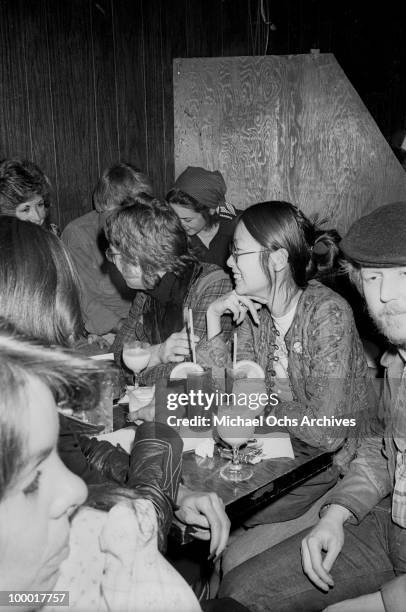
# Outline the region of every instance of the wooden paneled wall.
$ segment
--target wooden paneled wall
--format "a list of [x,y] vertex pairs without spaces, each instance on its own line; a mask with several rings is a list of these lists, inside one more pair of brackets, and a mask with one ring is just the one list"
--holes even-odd
[[[308,52],[311,46],[321,46],[323,51],[347,51],[352,62],[354,54],[352,43],[358,38],[343,5],[353,6],[353,0],[337,0],[328,4],[322,0],[287,0],[277,3],[264,0],[265,14],[277,23],[277,31],[270,31],[261,18],[259,0],[0,0],[0,157],[25,156],[39,164],[49,176],[54,186],[53,219],[63,227],[67,222],[91,209],[91,192],[101,170],[106,166],[119,160],[133,163],[152,175],[158,195],[163,195],[171,185],[174,175],[172,68],[172,58],[213,57]],[[387,54],[403,41],[404,26],[397,15],[398,41],[393,30]],[[387,88],[398,105],[402,103],[399,89]],[[389,56],[383,55],[386,73],[392,74]],[[382,117],[387,121],[391,106],[382,104]],[[377,18],[383,23],[386,18],[377,11]],[[369,7],[368,20],[375,9]],[[368,62],[372,52],[368,49]]]
[[406,199],[406,175],[362,101],[333,56],[329,54],[306,54],[308,55],[185,59],[174,60],[175,171],[177,175],[190,165],[221,171],[228,186],[227,199],[241,210],[256,202],[277,199],[293,202],[309,215],[317,215],[342,232],[360,216],[385,203]]
[[[223,3],[217,0],[178,0],[174,2],[161,0],[0,0],[0,158],[15,156],[26,157],[36,162],[49,176],[54,187],[53,219],[63,227],[68,221],[91,209],[91,192],[103,168],[118,161],[129,161],[151,175],[159,195],[164,195],[173,180],[173,137],[172,58],[176,55],[218,55],[223,53],[224,36],[230,24],[223,30]],[[242,25],[242,32],[235,26],[230,37],[229,52],[248,52],[248,42],[244,14],[246,2],[239,2],[232,21]]]

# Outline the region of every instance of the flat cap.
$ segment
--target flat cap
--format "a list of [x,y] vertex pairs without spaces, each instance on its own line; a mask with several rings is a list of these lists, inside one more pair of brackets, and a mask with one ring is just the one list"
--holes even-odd
[[406,266],[406,202],[396,202],[381,206],[369,214],[358,219],[350,228],[348,232],[339,245],[346,258],[366,267],[379,267]]
[[181,173],[175,181],[174,188],[182,191],[191,196],[201,204],[209,208],[216,208],[225,202],[226,185],[222,174],[218,171],[210,171],[200,167],[196,167],[188,166],[185,171]]

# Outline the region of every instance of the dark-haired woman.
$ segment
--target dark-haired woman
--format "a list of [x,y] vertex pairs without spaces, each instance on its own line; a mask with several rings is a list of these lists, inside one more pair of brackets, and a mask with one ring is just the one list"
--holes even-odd
[[226,186],[223,176],[219,171],[210,171],[203,168],[189,166],[179,176],[175,182],[173,189],[167,194],[166,199],[179,218],[188,237],[190,246],[199,261],[216,264],[224,269],[228,256],[228,250],[239,212],[229,203],[225,200]]
[[[163,547],[172,516],[172,505],[169,499],[176,500],[179,507],[178,517],[186,522],[206,528],[200,537],[207,539],[211,537],[212,550],[219,554],[224,548],[227,540],[229,524],[220,499],[213,493],[192,493],[183,486],[177,494],[180,472],[182,442],[177,433],[164,423],[144,423],[137,430],[130,455],[106,441],[99,441],[77,434],[76,423],[60,415],[61,428],[58,449],[66,466],[89,484],[114,483],[136,488],[152,501],[157,509],[160,538]],[[38,225],[22,221],[15,217],[0,215],[0,316],[19,333],[48,345],[73,346],[81,330],[81,319],[78,283],[72,262],[62,242],[55,236]]]
[[[290,434],[311,446],[336,453],[333,467],[287,496],[256,514],[247,524],[252,525],[292,519],[306,511],[311,503],[332,486],[355,452],[359,428],[368,408],[367,391],[368,372],[362,345],[355,326],[351,308],[343,298],[314,279],[321,270],[325,273],[337,254],[336,233],[321,230],[311,223],[298,208],[286,202],[274,201],[257,204],[244,211],[235,230],[229,263],[235,280],[235,290],[211,304],[207,312],[208,342],[199,347],[199,362],[206,360],[222,365],[230,361],[229,348],[221,333],[220,317],[226,312],[231,312],[238,326],[238,360],[251,359],[263,367],[268,392],[278,393],[279,403],[269,414],[284,421]],[[354,425],[349,422],[353,417]]]
[[51,223],[49,217],[51,184],[48,178],[37,165],[28,160],[15,158],[1,160],[0,165],[0,214],[15,216],[22,220],[31,222],[38,225],[42,225],[59,236],[59,229],[55,224]]

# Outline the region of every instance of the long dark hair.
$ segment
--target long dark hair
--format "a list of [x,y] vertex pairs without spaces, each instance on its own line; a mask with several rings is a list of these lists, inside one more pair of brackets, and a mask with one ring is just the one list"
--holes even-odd
[[50,348],[42,346],[18,334],[14,326],[0,318],[0,487],[0,502],[18,475],[26,456],[27,443],[25,422],[27,424],[26,411],[29,379],[37,379],[44,383],[54,396],[56,402],[71,398],[73,388],[77,399],[84,398],[88,409],[95,407],[99,400],[99,389],[95,381],[109,370],[107,365],[59,348]]
[[309,220],[297,207],[290,203],[282,201],[268,201],[253,205],[244,211],[240,218],[248,231],[256,241],[268,251],[261,254],[261,266],[269,278],[268,257],[269,252],[282,248],[286,249],[292,278],[298,287],[304,288],[309,280],[316,278],[320,279],[333,268],[339,256],[338,244],[340,237],[336,230],[323,230],[315,223]]
[[0,217],[0,315],[12,323],[19,332],[39,340],[46,345],[55,344],[68,347],[81,333],[83,328],[80,304],[79,283],[71,260],[62,242],[55,235],[38,225],[7,216]]

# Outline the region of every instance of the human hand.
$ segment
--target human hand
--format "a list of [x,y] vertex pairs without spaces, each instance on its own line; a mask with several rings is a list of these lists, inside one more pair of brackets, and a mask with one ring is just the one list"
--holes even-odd
[[346,600],[332,605],[325,608],[323,612],[385,612],[385,608],[380,591],[377,592]]
[[179,507],[175,514],[178,519],[188,525],[196,526],[196,531],[193,535],[198,539],[206,540],[210,540],[210,550],[211,556],[219,556],[223,551],[227,543],[230,529],[230,522],[225,512],[224,503],[216,493],[212,492],[192,492],[184,487],[180,487],[177,500]]
[[[349,514],[348,510],[337,505],[332,505],[324,516],[302,541],[302,559],[303,569],[305,573],[312,582],[322,590],[327,591],[335,585],[332,577],[330,571],[344,543],[344,532],[343,525]],[[322,557],[322,552],[326,553],[324,560]]]
[[146,405],[136,410],[130,410],[127,417],[127,421],[131,422],[144,421],[151,422],[155,420],[155,397],[153,400]]
[[220,318],[224,313],[231,313],[236,324],[240,324],[245,318],[249,310],[254,321],[258,326],[259,320],[257,312],[267,301],[266,299],[253,296],[238,295],[235,290],[234,290],[220,297],[210,305],[207,312],[207,316]]
[[[159,354],[160,361],[163,363],[176,362],[183,362],[185,357],[189,357],[191,349],[189,336],[185,327],[179,332],[173,333],[165,342],[160,345]],[[196,344],[201,339],[195,335],[193,337]]]
[[87,337],[87,343],[90,344],[96,344],[97,347],[101,349],[110,349],[111,345],[103,336],[100,336],[96,334],[89,334]]

